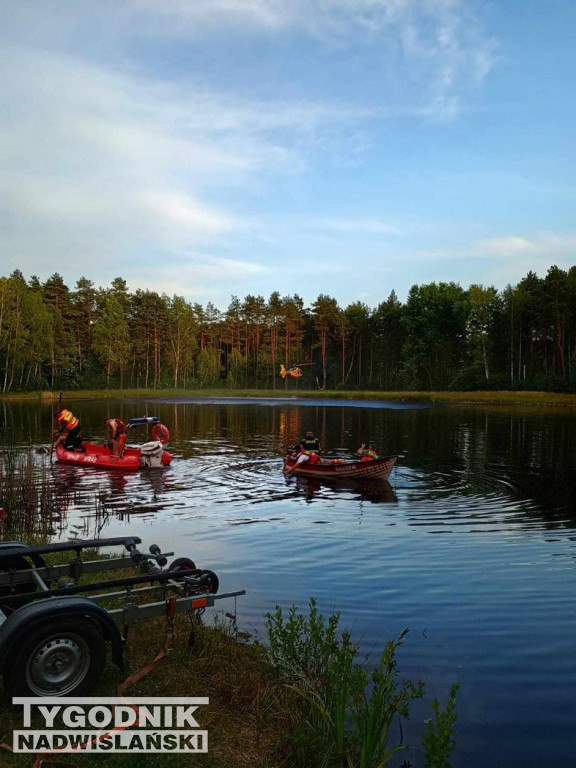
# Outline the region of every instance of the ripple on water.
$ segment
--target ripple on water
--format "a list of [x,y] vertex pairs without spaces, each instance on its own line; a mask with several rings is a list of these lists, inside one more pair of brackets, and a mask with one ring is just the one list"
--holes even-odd
[[[444,701],[451,682],[461,682],[458,703],[457,764],[478,768],[501,764],[511,768],[572,764],[572,730],[576,715],[570,683],[576,676],[574,595],[576,591],[576,518],[573,509],[575,450],[570,417],[557,422],[538,416],[463,411],[333,407],[324,410],[320,402],[301,411],[296,404],[277,409],[273,419],[267,406],[206,405],[192,425],[173,429],[175,459],[168,469],[124,475],[55,465],[50,469],[69,518],[61,536],[93,534],[97,528],[107,536],[130,532],[217,571],[224,589],[247,589],[236,610],[245,629],[263,634],[263,611],[294,603],[304,610],[314,594],[324,615],[337,609],[365,652],[377,654],[386,640],[409,628],[399,659],[402,675],[427,680]],[[308,482],[283,476],[281,455],[287,440],[299,433],[303,422],[323,425],[322,441],[348,456],[357,446],[349,435],[372,434],[385,446],[404,455],[387,484],[349,487]],[[418,711],[406,728],[418,728],[430,712]],[[95,505],[106,512],[96,524]],[[189,412],[181,409],[182,425]]]

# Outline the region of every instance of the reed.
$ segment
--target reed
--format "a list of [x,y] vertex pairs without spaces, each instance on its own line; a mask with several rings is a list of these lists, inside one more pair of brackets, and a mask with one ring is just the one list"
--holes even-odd
[[3,511],[0,520],[0,539],[26,538],[28,544],[32,538],[44,540],[55,532],[55,526],[63,522],[69,501],[66,494],[58,493],[51,475],[48,455],[37,456],[32,448],[22,451],[4,444],[0,449],[0,507]]

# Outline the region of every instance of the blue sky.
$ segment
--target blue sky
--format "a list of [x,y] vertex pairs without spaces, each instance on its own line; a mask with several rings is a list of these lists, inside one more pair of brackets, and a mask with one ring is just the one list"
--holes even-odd
[[0,5],[0,275],[16,269],[44,280],[58,271],[72,289],[81,276],[105,288],[117,275],[126,279],[130,290],[149,289],[226,309],[232,295],[299,294],[309,305],[321,292],[334,296],[343,307],[358,300],[375,307],[394,290],[403,302],[412,285],[438,281],[504,286],[516,283],[531,269],[543,277],[553,263],[565,269],[576,263],[574,97],[576,3],[569,0],[101,0],[4,0]]

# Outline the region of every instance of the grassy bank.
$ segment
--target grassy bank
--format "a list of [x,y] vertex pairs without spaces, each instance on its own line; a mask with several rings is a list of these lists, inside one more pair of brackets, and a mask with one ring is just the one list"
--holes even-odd
[[[186,754],[146,754],[146,765],[195,768],[383,768],[398,750],[408,758],[401,764],[407,768],[444,768],[454,747],[455,685],[445,710],[432,701],[432,716],[422,728],[421,744],[407,746],[399,736],[398,719],[409,717],[411,702],[425,695],[422,682],[400,681],[396,668],[395,653],[403,638],[388,643],[376,668],[371,671],[356,661],[357,650],[346,631],[339,632],[337,614],[324,620],[311,600],[311,616],[305,617],[291,610],[285,618],[279,608],[268,619],[269,646],[250,641],[221,620],[209,627],[180,614],[175,623],[176,640],[170,653],[157,664],[147,676],[124,692],[128,700],[137,697],[208,697],[210,702],[195,713],[200,728],[208,731],[208,753],[197,756]],[[126,655],[127,668],[133,673],[147,665],[165,643],[165,620],[149,620],[131,630]],[[77,751],[69,755],[57,755],[51,758],[83,768],[135,768],[144,758],[136,754],[115,754],[87,755]],[[22,729],[22,713],[1,692],[0,697],[0,742],[11,745],[13,731]],[[124,677],[109,661],[94,696],[113,696]],[[0,765],[4,768],[30,768],[35,756],[0,750]],[[45,729],[43,718],[37,713],[31,724],[37,730]],[[190,648],[189,636],[192,625],[194,641]]]
[[[266,647],[238,629],[235,622],[221,612],[213,613],[210,623],[203,622],[197,612],[175,615],[168,653],[140,680],[128,688],[123,695],[129,700],[134,697],[208,697],[210,703],[197,714],[200,727],[209,731],[209,753],[196,757],[184,754],[162,755],[145,755],[146,763],[155,766],[202,766],[206,768],[269,768],[292,764],[284,761],[286,734],[298,704],[271,663]],[[137,623],[129,629],[124,655],[124,669],[120,670],[111,660],[108,647],[106,665],[93,696],[113,697],[125,679],[148,666],[167,645],[168,624],[164,617]],[[121,768],[141,764],[142,756],[116,754],[86,755],[79,751],[71,755],[57,755],[56,759],[83,768],[102,765],[106,768]],[[11,746],[13,732],[22,728],[22,710],[13,706],[6,691],[0,685],[0,743]],[[86,585],[104,579],[108,581],[134,576],[138,569],[129,568],[104,572],[84,571],[79,583]],[[5,768],[30,768],[36,757],[29,754],[16,754],[0,747],[0,767]],[[60,565],[69,563],[73,557],[71,551],[44,555],[45,564]],[[98,549],[83,552],[85,561],[125,555],[124,550],[108,555]],[[0,540],[12,538],[12,530],[0,530]],[[40,730],[44,727],[42,718],[37,716],[32,726]],[[150,602],[152,598],[134,596],[136,602]],[[107,607],[120,607],[121,602],[116,601]],[[29,543],[37,543],[42,540],[37,537]]]
[[[312,399],[316,400],[323,399],[350,401],[381,401],[442,403],[460,405],[500,405],[542,407],[576,407],[576,394],[529,391],[484,391],[462,392],[443,391],[435,392],[421,391],[417,392],[407,391],[385,392],[379,391],[307,390],[291,387],[287,389],[281,388],[275,390],[265,389],[240,390],[230,389],[123,389],[68,391],[64,393],[67,404],[76,401],[99,399],[163,399],[176,400],[237,398],[242,399],[258,398],[302,400]],[[41,401],[51,403],[58,401],[59,392],[47,392],[9,393],[0,395],[0,400],[9,401]]]
[[[69,761],[80,768],[100,765],[110,768],[139,765],[144,758],[147,765],[170,766],[203,766],[207,768],[266,768],[291,764],[283,758],[283,734],[286,727],[287,703],[277,677],[266,659],[264,647],[238,641],[228,631],[199,625],[195,629],[196,645],[189,651],[187,645],[190,628],[188,617],[179,615],[175,623],[176,640],[168,656],[161,660],[147,677],[129,688],[124,695],[128,698],[140,696],[208,696],[211,703],[196,714],[200,727],[209,731],[209,753],[195,757],[183,754],[139,756],[135,755],[109,754],[85,756],[80,751],[68,756],[56,756],[58,760]],[[145,622],[131,629],[125,655],[126,669],[133,673],[140,670],[154,658],[165,642],[165,621],[158,619]],[[22,728],[22,712],[11,705],[4,694],[1,700],[0,719],[0,742],[11,744],[13,731]],[[112,696],[124,678],[118,669],[109,661],[94,696]],[[5,768],[30,768],[36,758],[29,754],[13,754],[0,750],[0,764]],[[43,723],[39,717],[36,727],[41,728]]]

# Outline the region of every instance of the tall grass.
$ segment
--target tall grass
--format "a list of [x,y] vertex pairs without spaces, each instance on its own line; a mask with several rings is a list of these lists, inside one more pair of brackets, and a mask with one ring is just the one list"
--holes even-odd
[[24,536],[29,541],[31,537],[44,539],[55,532],[54,528],[63,521],[69,500],[57,492],[50,470],[49,456],[45,455],[38,457],[32,448],[22,451],[9,446],[3,445],[0,449],[0,510],[0,539],[20,538]]
[[[311,598],[308,617],[302,616],[293,605],[285,619],[280,607],[276,606],[275,612],[266,614],[270,659],[275,668],[285,675],[287,687],[298,695],[304,707],[304,717],[294,720],[305,732],[294,733],[292,738],[299,753],[299,766],[321,768],[382,768],[400,751],[409,748],[400,740],[392,744],[391,726],[410,716],[410,703],[424,695],[423,682],[399,681],[396,654],[408,631],[403,631],[397,640],[387,642],[377,668],[369,672],[358,660],[358,648],[347,631],[339,632],[339,613],[332,614],[326,621],[318,611],[315,600]],[[426,768],[446,768],[455,745],[454,738],[456,685],[452,690],[446,712],[442,712],[437,701],[433,702],[434,717],[428,721],[422,741],[422,747]]]

